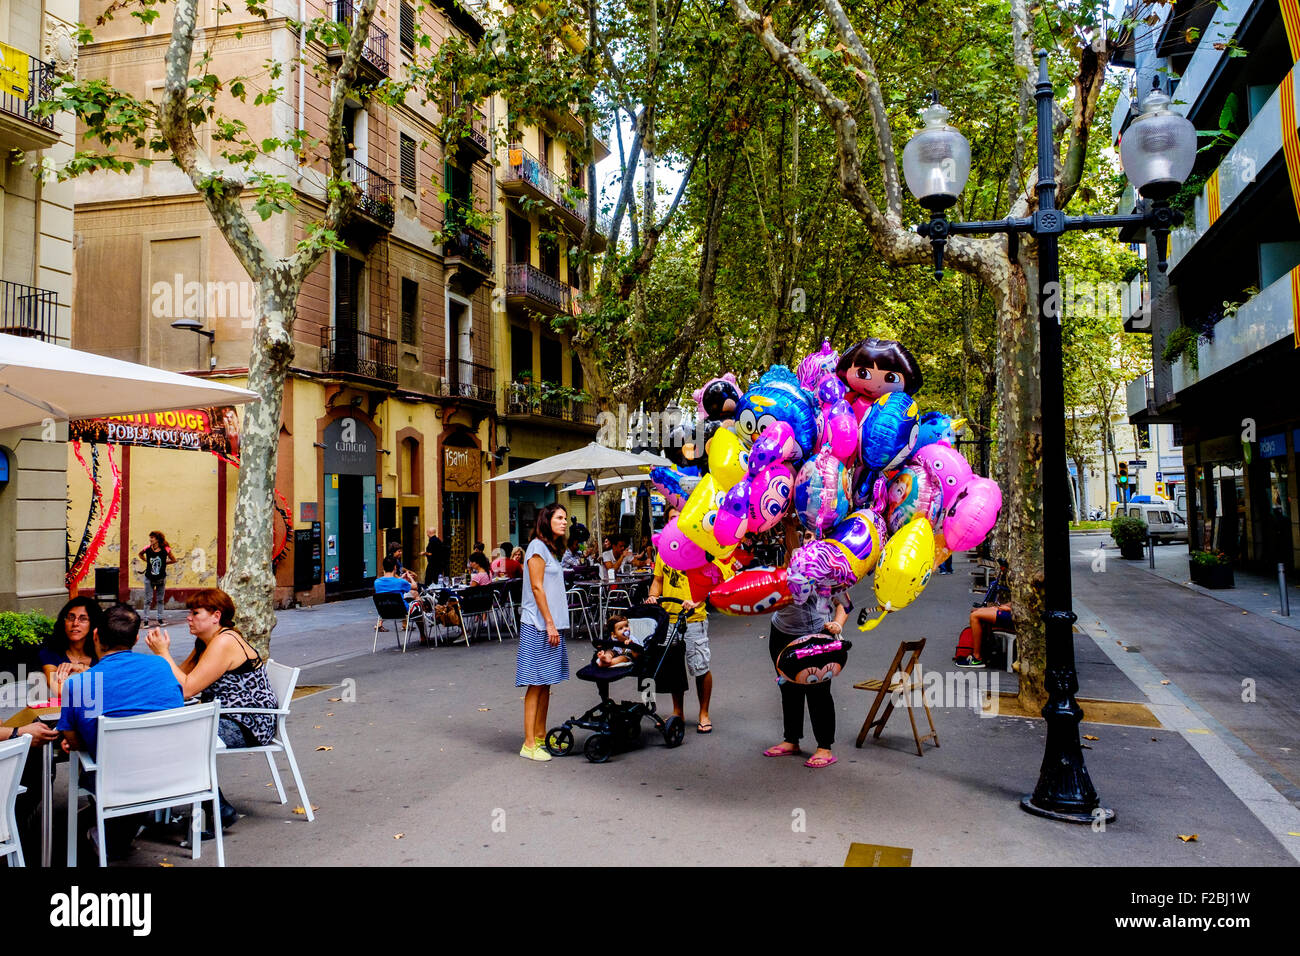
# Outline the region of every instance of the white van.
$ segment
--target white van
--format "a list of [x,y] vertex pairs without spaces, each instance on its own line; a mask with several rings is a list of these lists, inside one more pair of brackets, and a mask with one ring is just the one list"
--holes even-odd
[[1188,527],[1185,516],[1176,510],[1172,502],[1142,503],[1131,502],[1124,506],[1124,511],[1128,516],[1138,518],[1147,524],[1149,534],[1159,543],[1166,543],[1178,541],[1188,542]]

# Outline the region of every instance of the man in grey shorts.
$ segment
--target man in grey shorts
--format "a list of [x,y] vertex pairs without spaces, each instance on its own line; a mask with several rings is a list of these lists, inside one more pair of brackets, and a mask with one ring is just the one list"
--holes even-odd
[[[665,609],[674,619],[679,605],[689,611],[684,638],[687,674],[694,679],[699,697],[699,718],[697,724],[697,733],[704,734],[710,733],[713,727],[709,714],[712,688],[711,657],[708,633],[707,604],[693,602],[686,574],[664,564],[661,557],[655,556],[654,575],[647,599],[648,603],[658,603],[661,596],[669,601]],[[673,696],[673,714],[679,717],[684,717],[684,692],[674,692]],[[669,509],[667,521],[676,515],[678,509]]]

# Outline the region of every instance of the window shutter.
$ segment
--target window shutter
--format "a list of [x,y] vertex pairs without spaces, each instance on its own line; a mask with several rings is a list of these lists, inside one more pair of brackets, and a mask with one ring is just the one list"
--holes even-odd
[[414,192],[417,188],[417,168],[416,147],[415,140],[401,133],[400,140],[400,152],[401,182],[404,189]]
[[403,48],[413,52],[415,44],[415,11],[409,3],[402,2],[400,8],[400,41]]

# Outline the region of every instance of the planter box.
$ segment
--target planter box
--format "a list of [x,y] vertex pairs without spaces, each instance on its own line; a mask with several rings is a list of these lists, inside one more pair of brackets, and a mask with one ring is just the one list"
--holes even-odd
[[1127,543],[1120,546],[1120,555],[1122,559],[1131,560],[1141,560],[1144,556],[1144,544],[1140,543]]
[[1232,565],[1200,565],[1189,561],[1192,582],[1208,589],[1229,589],[1235,587],[1235,580]]

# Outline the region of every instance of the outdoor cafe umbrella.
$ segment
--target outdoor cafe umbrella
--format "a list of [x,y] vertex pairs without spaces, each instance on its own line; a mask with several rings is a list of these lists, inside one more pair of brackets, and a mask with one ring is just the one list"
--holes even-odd
[[34,424],[46,419],[65,420],[123,414],[139,414],[184,408],[241,404],[258,399],[257,393],[206,379],[171,372],[43,342],[35,338],[0,334],[0,430]]
[[594,522],[598,548],[601,542],[600,511],[598,501],[601,480],[635,477],[645,480],[651,467],[671,465],[668,460],[647,452],[635,454],[593,442],[582,448],[558,454],[489,479],[494,482],[520,480],[563,485],[592,479],[597,504]]

